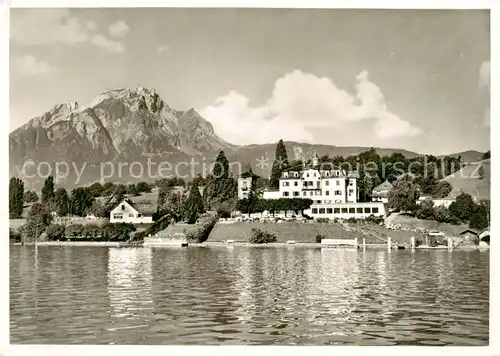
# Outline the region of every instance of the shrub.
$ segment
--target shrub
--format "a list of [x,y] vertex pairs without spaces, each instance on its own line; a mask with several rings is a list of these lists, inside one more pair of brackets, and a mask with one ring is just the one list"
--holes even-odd
[[207,240],[211,232],[218,220],[218,216],[209,216],[203,218],[190,229],[185,232],[186,240],[194,242],[201,243]]
[[368,223],[377,224],[377,225],[384,222],[384,218],[380,216],[377,216],[371,215],[364,220]]
[[322,239],[325,239],[326,237],[326,236],[321,234],[317,234],[316,237],[316,241],[317,243],[321,243]]
[[95,224],[89,224],[84,226],[83,233],[84,238],[88,240],[99,240],[102,234],[101,232],[101,228]]
[[259,244],[276,242],[277,241],[277,237],[273,234],[262,230],[257,228],[252,228],[252,235],[249,240],[250,243],[255,243]]
[[316,218],[316,222],[321,223],[330,223],[330,219],[329,218],[325,218],[321,217],[317,219]]
[[356,218],[352,217],[346,220],[348,223],[357,223],[358,220]]
[[21,241],[21,233],[11,228],[9,228],[9,238],[10,242],[16,242],[16,243]]
[[217,210],[217,214],[219,218],[229,218],[231,217],[231,213],[230,210],[226,209],[227,208],[223,205],[225,204],[221,204]]
[[46,231],[47,239],[50,241],[58,241],[65,240],[66,237],[65,232],[65,226],[58,224],[50,224]]
[[108,223],[103,225],[101,230],[102,232],[102,239],[108,241],[124,241],[129,239],[131,233],[135,231],[135,226],[131,224],[127,223],[122,223],[114,224]]
[[83,226],[80,224],[74,224],[70,225],[67,225],[65,229],[65,235],[67,239],[73,240],[82,239],[83,237]]
[[415,215],[418,219],[429,220],[434,218],[434,204],[432,200],[425,200],[418,207]]
[[442,206],[438,206],[433,209],[433,215],[435,220],[439,222],[446,223],[456,224],[460,224],[460,219],[455,216],[452,214],[450,212],[446,207]]

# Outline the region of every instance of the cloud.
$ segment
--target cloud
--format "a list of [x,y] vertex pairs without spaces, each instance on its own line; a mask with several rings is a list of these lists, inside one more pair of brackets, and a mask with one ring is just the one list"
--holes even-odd
[[[38,9],[14,9],[11,13],[11,41],[16,44],[25,46],[52,45],[58,43],[66,45],[91,44],[107,49],[113,52],[120,52],[124,50],[124,46],[120,43],[109,39],[104,35],[97,32],[97,24],[93,21],[82,22],[78,17],[71,15],[70,10],[66,9],[52,8],[40,8]],[[114,27],[114,33],[123,33],[123,29],[120,26]]]
[[160,45],[157,47],[157,51],[160,53],[161,53],[170,49],[171,47],[168,45]]
[[418,136],[422,131],[388,110],[383,93],[377,85],[369,80],[369,72],[363,71],[357,77],[354,95],[337,87],[330,78],[320,77],[297,70],[280,77],[275,83],[271,98],[262,106],[253,107],[249,105],[249,99],[243,95],[233,91],[216,99],[214,104],[200,110],[200,114],[212,123],[217,133],[223,138],[231,142],[242,144],[273,142],[280,139],[313,142],[313,130],[334,130],[338,127],[364,121],[374,123],[373,130],[377,137],[385,139]]
[[97,28],[97,24],[93,21],[88,21],[86,24],[87,29],[90,30],[96,30]]
[[123,52],[125,48],[124,47],[120,42],[114,41],[107,38],[102,35],[96,35],[92,38],[91,43],[97,46],[102,47],[107,49],[111,52]]
[[481,63],[479,70],[479,88],[487,87],[488,86],[489,88],[490,82],[490,61],[485,61]]
[[34,76],[42,75],[46,75],[51,74],[59,70],[58,68],[50,65],[47,63],[39,60],[35,57],[31,55],[25,55],[16,61],[19,69],[23,75],[36,75]]
[[129,33],[130,29],[128,25],[122,20],[120,20],[110,25],[109,26],[108,31],[110,36],[113,37],[123,37],[127,35]]

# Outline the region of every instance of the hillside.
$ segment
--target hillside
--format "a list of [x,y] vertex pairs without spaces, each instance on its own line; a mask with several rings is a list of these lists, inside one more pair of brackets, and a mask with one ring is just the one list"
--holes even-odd
[[[470,150],[466,151],[449,154],[448,156],[455,158],[461,157],[462,161],[465,162],[476,162],[482,160],[483,154],[484,153],[473,150]],[[437,158],[442,158],[446,156],[447,155],[442,155]]]
[[[448,198],[454,198],[462,192],[464,192],[479,200],[490,200],[491,174],[491,169],[490,158],[476,163],[472,163],[464,167],[460,170],[453,174],[444,178],[443,180],[451,184],[452,190],[448,196]],[[484,178],[479,177],[479,168],[482,167],[484,171]]]

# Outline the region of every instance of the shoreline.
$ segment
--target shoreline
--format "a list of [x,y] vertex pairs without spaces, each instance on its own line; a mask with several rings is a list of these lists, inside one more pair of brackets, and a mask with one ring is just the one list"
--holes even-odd
[[[210,248],[232,248],[236,247],[255,248],[284,248],[291,249],[296,248],[319,249],[334,250],[332,249],[353,250],[357,249],[353,247],[334,247],[324,246],[319,243],[308,243],[300,242],[293,244],[289,244],[281,242],[264,244],[257,244],[241,241],[235,241],[231,244],[221,241],[210,241],[212,242],[194,243],[190,243],[185,247]],[[176,248],[181,247],[181,241],[179,241],[179,245],[173,244],[151,246],[135,245],[129,245],[122,242],[100,241],[95,242],[89,241],[76,242],[70,241],[47,241],[35,243],[12,243],[13,246],[42,246],[65,247],[105,247],[128,248]],[[466,251],[488,251],[490,248],[480,248],[477,246],[461,246],[451,250]],[[366,244],[366,250],[389,250],[386,244]],[[446,246],[431,247],[423,246],[418,246],[413,250],[449,250]],[[364,250],[362,245],[358,245],[357,250]],[[405,247],[401,249],[413,251],[410,247]],[[390,250],[399,250],[394,247]]]

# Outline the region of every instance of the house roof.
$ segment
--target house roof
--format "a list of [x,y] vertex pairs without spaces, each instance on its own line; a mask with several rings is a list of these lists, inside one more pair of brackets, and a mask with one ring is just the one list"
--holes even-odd
[[[157,210],[157,205],[155,201],[154,203],[149,200],[143,198],[142,200],[138,199],[134,201],[130,198],[126,198],[119,202],[121,203],[115,205],[117,206],[123,202],[126,202],[133,208],[137,211],[145,216],[152,216]],[[133,197],[135,198],[142,198],[140,197]]]
[[479,235],[479,231],[478,231],[475,229],[468,228],[470,229],[466,229],[459,233],[461,235],[468,233],[468,232],[473,234],[477,236]]
[[375,193],[379,193],[383,191],[389,191],[393,189],[393,185],[387,180],[386,180],[378,186],[373,189],[372,192]]

